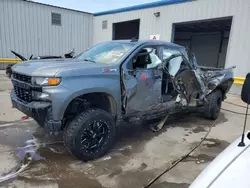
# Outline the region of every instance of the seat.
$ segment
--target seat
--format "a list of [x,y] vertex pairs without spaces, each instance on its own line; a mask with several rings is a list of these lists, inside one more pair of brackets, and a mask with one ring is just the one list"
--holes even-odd
[[[133,64],[133,69],[140,68],[146,68],[148,63],[147,63],[149,55],[147,54],[143,55],[141,55],[137,56],[137,58],[135,62]],[[146,52],[148,51],[143,49],[140,53],[148,53]]]

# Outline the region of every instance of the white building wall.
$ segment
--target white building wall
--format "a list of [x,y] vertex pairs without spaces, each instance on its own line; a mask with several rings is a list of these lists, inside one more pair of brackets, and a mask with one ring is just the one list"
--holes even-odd
[[[77,53],[84,51],[87,48],[92,45],[93,25],[93,15],[86,13],[59,8],[21,0],[0,0],[0,58],[13,58],[14,56],[9,50],[13,50],[27,57],[29,57],[32,53],[34,56],[41,55],[61,55],[70,51],[73,47]],[[52,25],[51,20],[51,12],[60,13],[62,22],[61,26]]]
[[[118,22],[126,21],[136,19],[140,19],[140,39],[149,39],[150,34],[160,34],[160,40],[171,41],[172,33],[172,24],[176,23],[218,18],[223,17],[233,16],[232,26],[230,36],[225,67],[236,65],[235,76],[244,77],[248,71],[250,73],[250,33],[250,0],[197,0],[195,1],[158,7],[126,12],[99,16],[94,17],[94,29],[93,42],[96,43],[106,40],[112,40],[112,24]],[[108,29],[102,30],[102,21],[108,20]],[[160,12],[161,14],[159,18],[154,17],[154,12]]]

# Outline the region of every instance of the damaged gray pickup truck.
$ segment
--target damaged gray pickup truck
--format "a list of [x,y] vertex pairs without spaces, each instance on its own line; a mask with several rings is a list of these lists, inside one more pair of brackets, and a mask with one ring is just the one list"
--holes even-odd
[[117,126],[123,121],[148,120],[164,118],[171,114],[194,108],[202,107],[206,118],[217,119],[223,101],[234,80],[232,68],[216,70],[211,70],[198,67],[194,55],[190,60],[184,47],[174,44],[161,41],[144,41],[132,40],[130,41],[111,41],[98,44],[80,54],[72,59],[62,59],[31,61],[27,61],[16,64],[12,69],[13,73],[12,77],[13,89],[11,96],[13,106],[29,116],[34,118],[40,126],[51,131],[63,131],[65,145],[71,153],[81,160],[91,160],[104,155],[115,142]]

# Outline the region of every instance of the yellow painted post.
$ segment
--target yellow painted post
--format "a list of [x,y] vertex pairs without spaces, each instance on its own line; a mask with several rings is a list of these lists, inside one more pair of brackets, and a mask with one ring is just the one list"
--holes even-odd
[[20,59],[16,59],[4,58],[0,58],[0,63],[5,63],[9,64],[10,63],[17,63],[21,61]]
[[239,85],[243,85],[245,80],[245,78],[239,77],[235,77],[234,80],[234,84]]

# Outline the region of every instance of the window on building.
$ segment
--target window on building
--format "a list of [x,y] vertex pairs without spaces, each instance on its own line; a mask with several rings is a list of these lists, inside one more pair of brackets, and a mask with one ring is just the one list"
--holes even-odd
[[57,13],[52,13],[51,16],[52,21],[52,25],[54,25],[61,26],[61,14]]
[[108,27],[108,21],[106,20],[104,21],[102,21],[102,29],[107,29]]

